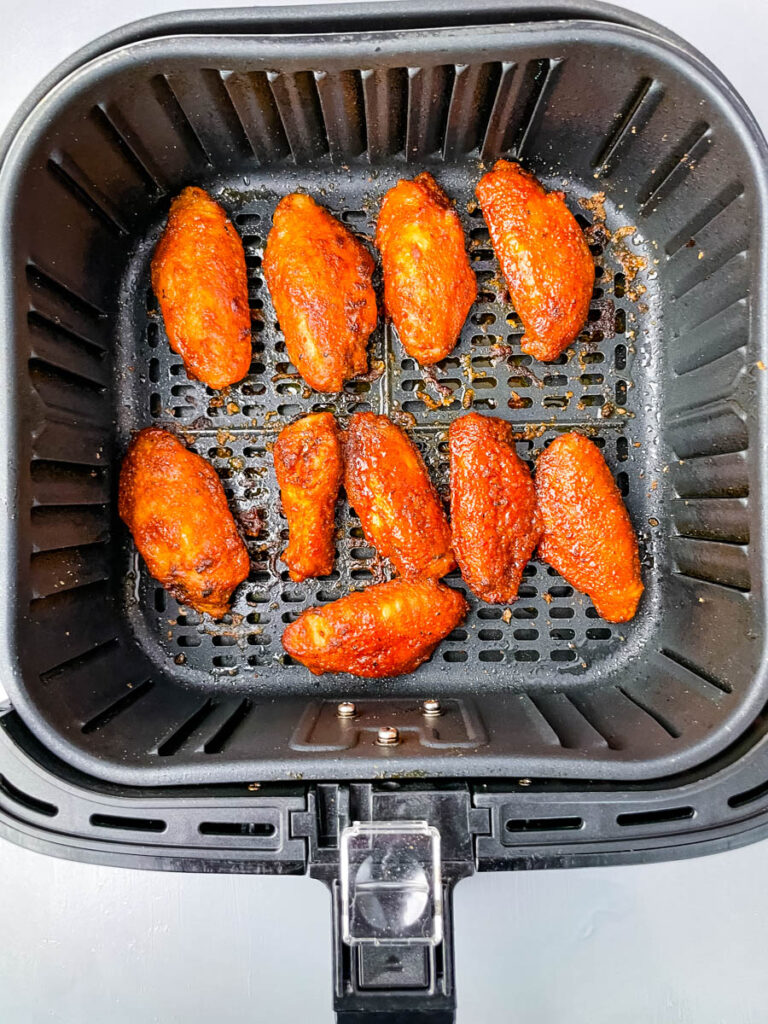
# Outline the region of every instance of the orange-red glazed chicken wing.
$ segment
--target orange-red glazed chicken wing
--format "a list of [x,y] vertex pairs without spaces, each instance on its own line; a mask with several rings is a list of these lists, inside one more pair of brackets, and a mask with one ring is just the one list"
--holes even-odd
[[339,392],[346,381],[367,371],[367,341],[377,322],[376,296],[371,281],[374,265],[371,255],[349,230],[309,196],[293,193],[280,201],[275,211],[263,262],[264,274],[291,360],[308,385],[320,392]]
[[644,588],[641,579],[637,540],[630,519],[612,475],[598,447],[579,433],[568,433],[557,437],[538,459],[535,482],[544,531],[539,547],[539,554],[577,589],[588,594],[600,616],[611,622],[628,621],[633,617]]
[[284,428],[279,435],[273,451],[275,468],[283,505],[289,528],[289,543],[282,556],[292,580],[299,582],[310,577],[326,575],[332,571],[335,556],[334,533],[334,519],[335,505],[343,475],[343,462],[340,433],[333,415],[327,411],[307,416]]
[[422,365],[434,364],[447,356],[453,350],[477,292],[476,279],[468,261],[462,227],[453,205],[429,173],[424,172],[412,180],[401,180],[384,198],[378,220],[376,242],[382,256],[385,309],[395,326],[405,350]]
[[391,677],[412,671],[429,657],[438,643],[464,620],[468,605],[461,594],[433,580],[408,581],[397,579],[366,588],[323,606],[306,610],[283,633],[282,643],[289,655],[302,663],[315,674],[344,672],[363,677]]
[[188,375],[217,390],[241,380],[248,372],[251,360],[251,326],[245,258],[241,240],[222,208],[201,189],[189,186],[172,202],[167,224],[153,256],[151,271],[153,289],[159,302],[171,347],[184,361]]
[[454,551],[465,581],[477,596],[490,603],[508,603],[516,599],[524,567],[533,553],[541,535],[541,520],[537,509],[534,484],[527,466],[516,453],[512,427],[506,421],[473,413],[453,421],[449,431],[451,475],[451,520]]
[[180,602],[218,619],[228,611],[231,593],[249,574],[249,556],[237,530],[220,481],[214,469],[202,458],[189,450],[171,434],[159,428],[145,428],[133,438],[121,467],[119,486],[119,514],[130,530],[151,574]]
[[455,567],[449,526],[443,507],[419,452],[406,434],[386,417],[368,413],[359,413],[352,416],[344,438],[345,464],[345,488],[350,503],[360,519],[365,536],[382,556],[389,559],[398,574],[407,578],[424,577],[440,578]]
[[583,233],[560,192],[547,193],[534,176],[515,163],[500,159],[491,171],[481,178],[476,191],[497,257],[516,310],[526,330],[521,345],[523,351],[542,361],[552,361],[575,339],[586,322],[594,283],[594,263]]

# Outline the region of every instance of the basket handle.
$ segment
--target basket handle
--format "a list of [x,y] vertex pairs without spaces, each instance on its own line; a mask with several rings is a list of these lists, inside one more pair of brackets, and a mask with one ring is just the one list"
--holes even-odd
[[320,784],[311,791],[307,810],[294,817],[295,832],[308,840],[308,872],[328,885],[332,900],[333,993],[337,1024],[454,1024],[456,1005],[452,902],[454,884],[474,872],[474,833],[481,828],[467,786],[459,784],[382,789],[371,783],[349,785]]

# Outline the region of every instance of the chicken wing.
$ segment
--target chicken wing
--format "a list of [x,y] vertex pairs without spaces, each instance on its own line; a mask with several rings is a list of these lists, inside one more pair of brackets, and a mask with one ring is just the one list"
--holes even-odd
[[460,593],[432,580],[405,581],[397,579],[371,586],[323,606],[306,610],[283,632],[282,643],[289,655],[302,663],[314,674],[344,672],[363,677],[391,677],[412,671],[429,657],[439,642],[464,620],[468,605]]
[[238,533],[221,483],[212,466],[165,430],[152,427],[141,430],[133,439],[121,467],[119,486],[119,514],[132,533],[136,545],[150,572],[179,602],[218,618],[228,612],[231,592],[249,574],[249,557],[245,546]]
[[499,159],[491,172],[482,176],[476,191],[489,230],[492,243],[516,310],[526,330],[521,345],[523,351],[542,361],[553,361],[575,339],[586,322],[594,283],[594,263],[582,230],[566,205],[562,192],[546,193],[536,178],[515,163]]
[[151,269],[152,285],[160,305],[171,348],[182,357],[189,376],[218,390],[243,379],[248,372],[251,360],[251,326],[245,258],[241,240],[222,208],[200,188],[188,187],[172,202],[167,224],[154,253]]
[[385,195],[378,218],[376,243],[382,254],[385,308],[406,351],[422,365],[434,364],[447,356],[454,347],[477,293],[476,279],[468,261],[462,227],[453,205],[429,173],[424,172],[412,180],[402,180]]
[[633,617],[644,588],[641,579],[637,539],[619,491],[600,451],[594,443],[578,433],[568,433],[557,437],[538,459],[535,481],[537,498],[543,522],[543,536],[539,546],[539,554],[577,589],[588,594],[600,616],[611,622],[625,622]]
[[337,220],[308,195],[292,194],[282,199],[276,208],[264,256],[263,271],[291,360],[309,386],[320,392],[339,392],[345,381],[365,372],[367,368],[367,341],[377,322],[376,296],[371,281],[375,263],[366,248]]
[[471,413],[452,422],[449,432],[451,472],[451,517],[453,548],[464,579],[477,596],[490,603],[509,603],[516,599],[524,567],[533,553],[541,535],[541,520],[537,509],[534,484],[527,466],[516,454],[512,426],[503,420]]
[[440,578],[455,567],[450,530],[443,507],[419,452],[406,434],[386,417],[368,413],[359,413],[352,416],[344,437],[345,471],[344,483],[348,499],[358,516],[366,537],[382,556],[389,559],[398,574],[406,578],[421,577]]
[[289,525],[289,543],[282,556],[292,580],[299,582],[310,577],[326,575],[332,571],[335,557],[334,532],[334,510],[343,475],[343,462],[340,435],[334,416],[329,411],[306,416],[283,429],[278,437],[273,454],[277,479],[280,487],[283,507]]

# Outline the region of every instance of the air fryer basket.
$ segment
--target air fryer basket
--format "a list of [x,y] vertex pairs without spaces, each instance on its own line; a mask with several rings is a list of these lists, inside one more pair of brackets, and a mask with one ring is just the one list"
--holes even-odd
[[[93,775],[143,783],[285,777],[362,777],[413,770],[428,774],[643,778],[696,764],[723,747],[763,703],[761,463],[755,438],[762,414],[762,166],[746,125],[701,70],[671,47],[629,28],[573,22],[560,24],[335,37],[183,37],[135,42],[81,68],[19,130],[3,172],[9,328],[16,340],[8,405],[12,481],[20,510],[11,532],[9,691],[22,716],[53,750]],[[642,537],[647,592],[635,621],[617,628],[597,619],[591,605],[542,563],[530,564],[519,601],[508,612],[474,602],[468,619],[417,673],[382,685],[329,676],[318,680],[280,654],[280,631],[301,609],[371,580],[371,555],[349,510],[340,512],[338,566],[330,578],[294,586],[276,558],[285,537],[268,451],[281,425],[299,413],[331,406],[341,415],[366,407],[404,417],[440,483],[445,484],[445,427],[466,408],[494,411],[515,423],[525,458],[565,428],[586,428],[605,451]],[[284,192],[306,187],[363,235],[371,236],[379,196],[399,177],[428,166],[455,199],[470,240],[482,292],[456,351],[425,381],[385,327],[375,337],[371,359],[385,370],[376,382],[352,383],[338,400],[311,393],[294,378],[258,268],[272,209]],[[216,625],[178,606],[148,578],[115,514],[115,470],[131,431],[152,422],[173,425],[219,469],[236,510],[263,509],[267,525],[251,546],[253,569],[227,620]],[[606,228],[594,223],[590,235],[600,271],[587,334],[557,365],[534,365],[519,349],[520,328],[502,291],[472,190],[482,168],[501,154],[514,155],[567,196],[586,225],[595,219],[595,193],[605,191]],[[149,284],[148,262],[172,194],[193,181],[219,196],[245,238],[254,313],[254,361],[247,379],[221,396],[189,381],[168,346]],[[401,728],[403,743],[384,756],[374,742],[383,715]],[[334,706],[339,697],[361,698],[355,726],[339,725]],[[436,725],[423,723],[417,697],[442,697],[445,713]]]

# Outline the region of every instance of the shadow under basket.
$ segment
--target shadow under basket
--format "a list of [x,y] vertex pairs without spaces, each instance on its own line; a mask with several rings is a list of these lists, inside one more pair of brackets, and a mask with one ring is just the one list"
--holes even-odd
[[[79,66],[20,122],[0,172],[7,498],[13,511],[5,525],[3,680],[22,722],[63,762],[113,784],[167,785],[289,779],[366,779],[400,775],[641,781],[698,767],[747,731],[766,702],[764,565],[766,188],[764,144],[741,104],[708,66],[669,42],[633,28],[583,21],[314,35],[174,34],[128,42]],[[281,654],[280,633],[303,609],[371,582],[376,572],[356,516],[340,502],[336,569],[328,578],[293,585],[278,557],[287,537],[269,451],[281,427],[299,414],[330,408],[341,417],[366,409],[405,417],[439,487],[447,485],[447,426],[470,408],[511,420],[529,461],[560,431],[582,429],[598,443],[615,475],[641,540],[645,594],[632,623],[610,625],[552,569],[534,559],[509,610],[470,599],[469,617],[416,673],[386,682],[312,675]],[[380,378],[350,383],[339,397],[311,393],[293,373],[260,269],[274,205],[286,192],[305,189],[371,244],[380,197],[398,180],[428,169],[457,203],[480,291],[455,352],[427,376],[408,358],[393,331],[380,322],[369,349]],[[132,431],[151,424],[173,428],[218,470],[236,515],[260,509],[263,531],[248,541],[253,570],[220,623],[181,607],[150,579],[116,513],[116,476]],[[589,324],[570,350],[553,364],[538,364],[520,350],[522,329],[503,287],[473,190],[482,172],[502,155],[518,159],[552,189],[561,189],[586,230],[598,268]],[[253,363],[246,379],[220,394],[190,380],[170,349],[149,280],[149,263],[172,196],[189,183],[204,186],[224,205],[244,240],[253,315]],[[397,725],[402,742],[388,750],[376,743],[379,725]],[[438,697],[443,715],[425,719],[419,702]],[[340,699],[356,701],[355,719],[337,717]]]

